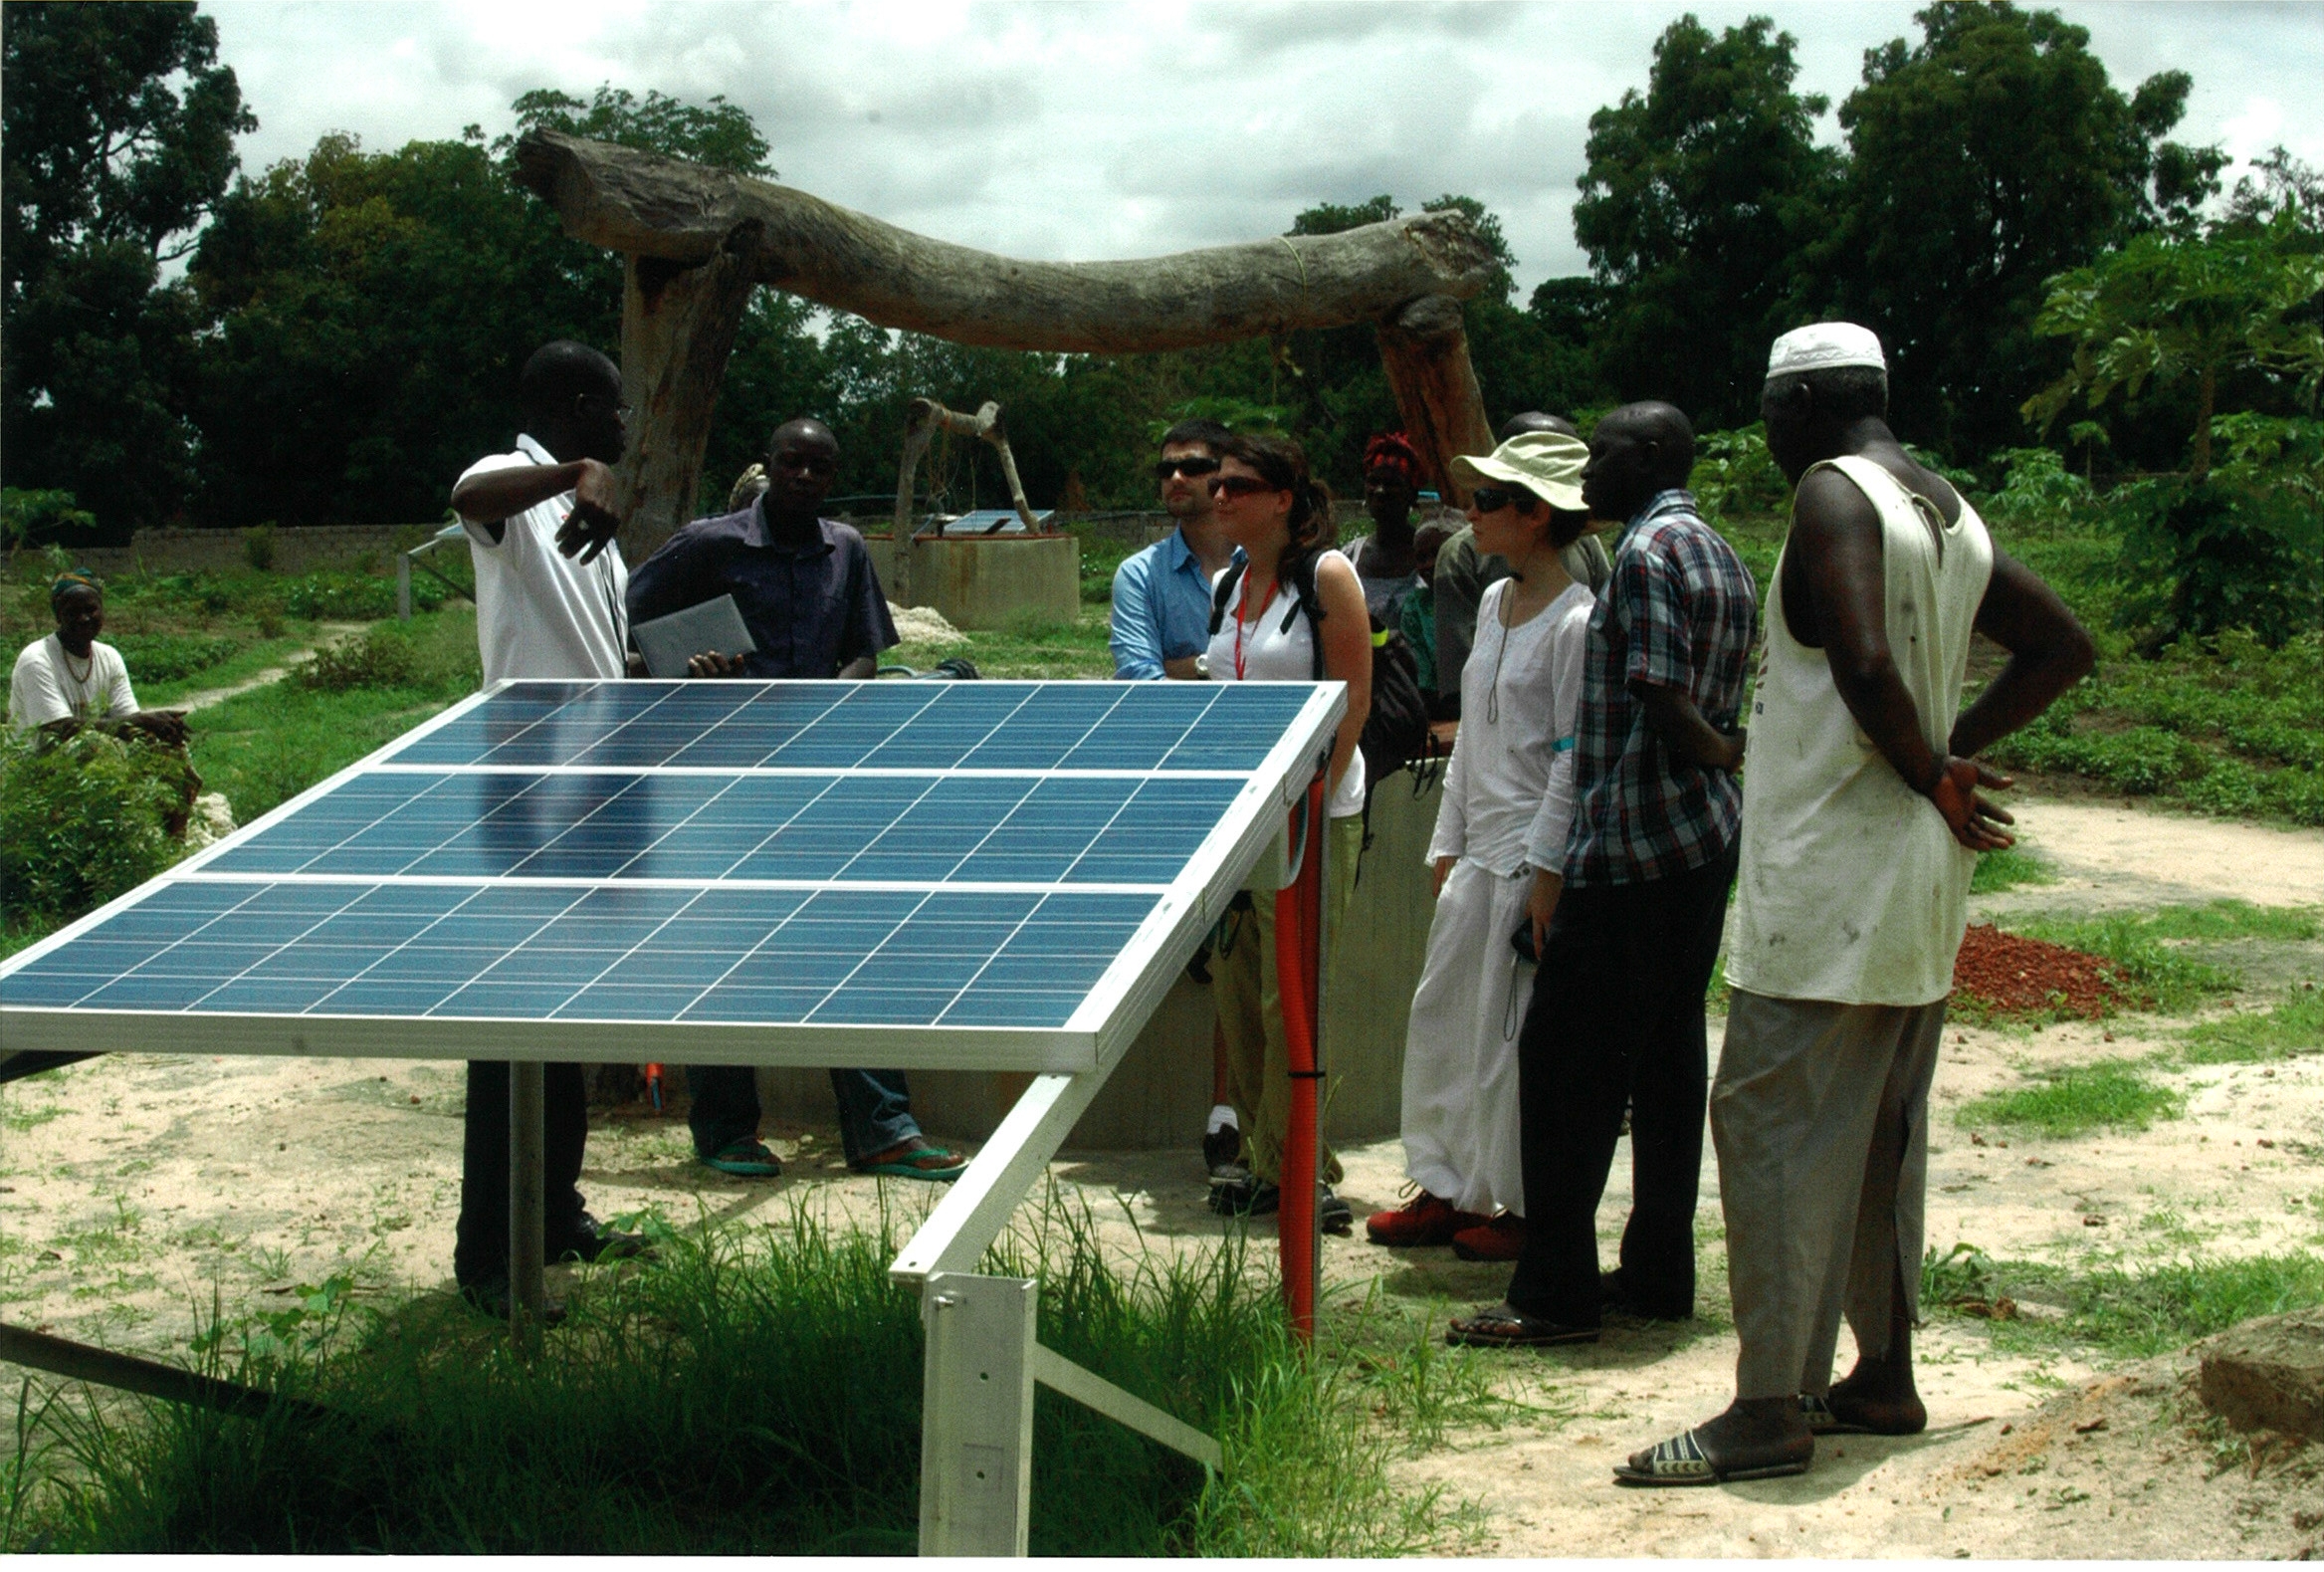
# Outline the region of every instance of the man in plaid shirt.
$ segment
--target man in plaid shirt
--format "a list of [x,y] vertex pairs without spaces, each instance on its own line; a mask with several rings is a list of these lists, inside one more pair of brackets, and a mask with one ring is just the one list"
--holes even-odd
[[[1611,411],[1594,428],[1582,484],[1593,517],[1626,521],[1613,552],[1613,576],[1593,611],[1575,743],[1577,807],[1562,870],[1537,870],[1532,910],[1548,927],[1537,986],[1519,1043],[1526,1236],[1505,1303],[1453,1323],[1452,1341],[1498,1346],[1596,1341],[1604,1306],[1664,1319],[1693,1314],[1694,1233],[1707,1079],[1704,996],[1721,937],[1740,833],[1741,699],[1758,617],[1755,582],[1731,547],[1699,517],[1685,485],[1694,461],[1691,425],[1672,405],[1642,402]],[[1626,1104],[1630,1108],[1634,1196],[1616,1272],[1600,1280],[1594,1225]]]

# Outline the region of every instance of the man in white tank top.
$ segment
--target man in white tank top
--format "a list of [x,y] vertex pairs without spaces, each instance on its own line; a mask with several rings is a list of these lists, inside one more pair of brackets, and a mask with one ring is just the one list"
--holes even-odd
[[[2045,584],[1995,548],[1973,507],[1912,458],[1885,424],[1887,376],[1877,337],[1852,324],[1824,324],[1788,334],[1775,343],[1762,403],[1771,453],[1796,488],[1793,525],[1767,605],[1767,640],[1753,705],[1729,979],[1735,990],[1711,1104],[1739,1349],[1737,1402],[1716,1419],[1633,1456],[1616,1476],[1638,1484],[1698,1484],[1804,1471],[1818,1431],[1912,1435],[1927,1423],[1912,1377],[1909,1339],[1921,1262],[1927,1103],[1976,853],[2010,844],[2009,816],[1979,793],[2009,784],[1975,761],[1976,754],[2032,719],[2091,666],[2089,637]],[[2009,651],[2010,663],[1964,714],[1958,710],[1973,628]],[[1858,1347],[1855,1370],[1836,1386],[1829,1377],[1843,1311]]]

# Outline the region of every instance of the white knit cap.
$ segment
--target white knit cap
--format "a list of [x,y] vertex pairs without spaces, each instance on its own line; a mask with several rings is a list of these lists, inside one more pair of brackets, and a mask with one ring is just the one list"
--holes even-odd
[[1777,338],[1771,348],[1767,374],[1769,379],[1782,374],[1839,367],[1866,366],[1886,371],[1885,358],[1877,336],[1865,328],[1846,322],[1826,322],[1795,330]]

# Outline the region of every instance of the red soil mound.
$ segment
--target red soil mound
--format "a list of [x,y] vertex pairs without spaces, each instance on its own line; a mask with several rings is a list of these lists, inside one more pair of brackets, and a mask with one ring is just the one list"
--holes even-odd
[[2090,1019],[2101,1015],[2120,999],[2105,962],[2087,954],[2047,942],[2002,933],[1992,923],[1968,926],[1953,975],[1956,990],[1999,1011],[2030,1013],[2061,1010]]

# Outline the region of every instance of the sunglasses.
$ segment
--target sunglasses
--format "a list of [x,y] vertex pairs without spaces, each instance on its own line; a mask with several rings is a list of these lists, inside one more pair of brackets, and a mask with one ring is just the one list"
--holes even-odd
[[1196,478],[1211,474],[1220,468],[1220,460],[1208,457],[1186,457],[1161,460],[1154,467],[1156,480],[1167,480],[1175,474]]
[[1257,477],[1241,476],[1216,476],[1209,480],[1207,489],[1212,498],[1240,498],[1260,493],[1281,491],[1285,489]]
[[1490,513],[1513,507],[1522,509],[1533,500],[1533,494],[1521,488],[1478,486],[1472,492],[1473,505],[1481,513]]

